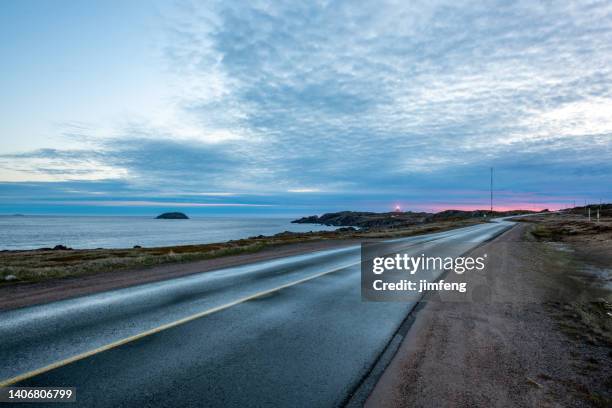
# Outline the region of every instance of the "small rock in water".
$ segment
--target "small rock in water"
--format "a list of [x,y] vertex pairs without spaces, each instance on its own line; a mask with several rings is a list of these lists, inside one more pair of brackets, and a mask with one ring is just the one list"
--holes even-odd
[[16,276],[11,274],[12,275],[9,275],[5,276],[4,280],[7,281],[12,281],[17,279],[17,277]]
[[135,249],[139,249],[143,247],[139,245],[138,245],[134,245],[133,248]]
[[52,249],[55,250],[72,250],[72,248],[68,247],[65,246],[60,244],[61,245],[57,245]]
[[186,214],[179,212],[170,212],[166,213],[163,213],[156,217],[158,219],[189,219],[189,218]]

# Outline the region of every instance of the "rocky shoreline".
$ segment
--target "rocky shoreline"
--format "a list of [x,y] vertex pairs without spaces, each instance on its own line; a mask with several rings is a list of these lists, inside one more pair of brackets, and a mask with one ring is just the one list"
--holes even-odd
[[509,216],[533,213],[532,211],[521,210],[501,212],[482,210],[467,211],[459,210],[447,210],[438,213],[416,212],[407,211],[405,212],[388,212],[384,213],[366,212],[346,211],[331,213],[327,213],[320,216],[314,215],[300,218],[293,221],[291,223],[310,224],[321,224],[329,226],[356,227],[363,229],[377,229],[402,228],[422,224],[445,221],[459,221],[468,219],[472,219]]

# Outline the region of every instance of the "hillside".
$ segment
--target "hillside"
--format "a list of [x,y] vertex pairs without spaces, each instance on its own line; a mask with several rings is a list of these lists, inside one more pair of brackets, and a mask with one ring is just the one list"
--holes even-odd
[[588,214],[588,209],[590,209],[592,216],[595,216],[598,210],[600,211],[600,217],[612,217],[612,203],[606,203],[604,204],[592,204],[585,206],[581,206],[567,209],[563,210],[564,212],[581,215],[585,215]]

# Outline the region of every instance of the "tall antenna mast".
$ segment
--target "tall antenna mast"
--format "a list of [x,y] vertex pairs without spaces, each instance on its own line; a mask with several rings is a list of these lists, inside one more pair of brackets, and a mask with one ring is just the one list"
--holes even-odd
[[491,166],[490,171],[490,209],[491,215],[493,212],[493,169]]

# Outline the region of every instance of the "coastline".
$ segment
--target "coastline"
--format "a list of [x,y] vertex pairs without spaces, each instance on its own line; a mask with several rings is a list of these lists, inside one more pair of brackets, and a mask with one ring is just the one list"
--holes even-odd
[[298,233],[325,231],[332,231],[338,228],[319,225],[302,225],[291,223],[292,217],[278,216],[249,217],[245,216],[193,216],[188,219],[157,219],[152,216],[126,215],[29,215],[20,217],[0,215],[0,251],[34,250],[44,248],[52,248],[59,244],[75,249],[122,249],[138,246],[146,248],[209,244],[242,239],[246,237],[263,235],[269,236],[286,231]]

